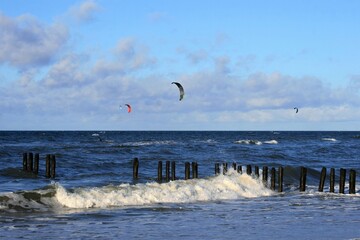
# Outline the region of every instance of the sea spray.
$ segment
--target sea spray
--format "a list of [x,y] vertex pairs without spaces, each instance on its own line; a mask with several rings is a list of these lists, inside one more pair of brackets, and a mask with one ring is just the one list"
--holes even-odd
[[116,186],[110,186],[87,188],[78,188],[73,191],[68,191],[60,185],[58,185],[55,197],[59,203],[65,207],[72,208],[102,208],[126,206],[137,206],[162,203],[187,203],[191,202],[225,200],[243,198],[252,198],[271,195],[273,192],[263,186],[262,182],[245,174],[238,174],[230,170],[228,175],[221,175],[205,179],[179,180],[161,184],[154,182],[143,184],[129,185],[131,184],[123,184]]

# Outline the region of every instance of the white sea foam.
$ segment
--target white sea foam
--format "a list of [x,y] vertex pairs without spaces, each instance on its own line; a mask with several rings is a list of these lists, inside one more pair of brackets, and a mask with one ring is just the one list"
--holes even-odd
[[328,141],[335,142],[338,141],[334,138],[322,138],[323,141]]
[[241,140],[235,141],[235,143],[240,144],[244,144],[249,145],[253,144],[254,145],[262,145],[263,143],[266,144],[277,144],[279,143],[275,140],[270,140],[262,142],[263,141],[255,140],[251,140],[247,139],[245,140]]
[[245,140],[241,140],[235,141],[235,143],[240,144],[245,144],[249,145],[247,144],[261,145],[262,143],[261,141],[255,140],[251,140],[247,139]]
[[72,192],[68,191],[60,185],[58,185],[55,197],[60,204],[69,208],[104,208],[118,206],[137,206],[161,203],[184,203],[202,201],[207,201],[224,200],[242,198],[251,198],[272,195],[272,191],[264,187],[260,181],[245,174],[241,175],[233,171],[229,171],[228,175],[221,175],[205,179],[179,180],[161,184],[154,182],[150,183],[133,185],[127,184],[122,184],[118,186],[112,186],[88,188],[80,188],[76,189]]

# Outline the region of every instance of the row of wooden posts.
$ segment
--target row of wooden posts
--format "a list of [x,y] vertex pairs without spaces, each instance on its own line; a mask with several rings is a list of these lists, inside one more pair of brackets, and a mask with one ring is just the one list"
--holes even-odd
[[[284,169],[282,166],[278,167],[278,172],[273,166],[270,170],[270,186],[268,186],[269,174],[269,169],[266,165],[262,169],[262,180],[265,186],[269,187],[272,190],[276,191],[276,181],[277,183],[277,188],[278,192],[283,192]],[[176,180],[176,176],[175,169],[176,165],[174,161],[166,161],[165,174],[165,179],[163,179],[162,170],[162,161],[158,161],[158,173],[157,180],[160,182],[164,181]],[[355,194],[356,182],[356,173],[354,169],[350,169],[349,174],[349,194]],[[306,190],[307,168],[301,166],[300,171],[300,179],[299,190],[302,192]],[[339,178],[339,193],[344,194],[345,192],[346,173],[346,169],[341,168]],[[323,193],[327,171],[324,166],[321,171],[319,184],[318,191]],[[329,192],[334,193],[335,191],[335,169],[331,167],[330,172],[330,185]],[[253,175],[257,178],[259,178],[259,167],[257,166],[254,167],[254,175],[252,172],[252,166],[247,164],[246,169],[246,174]],[[138,158],[134,158],[133,165],[133,178],[138,179],[139,162]],[[192,178],[198,178],[198,166],[197,162],[191,162],[192,170]],[[190,179],[190,162],[185,162],[185,180]],[[242,173],[242,166],[235,163],[232,164],[234,171],[235,169],[238,173]],[[219,163],[215,163],[215,175],[221,174],[221,166]],[[227,163],[222,163],[222,173],[226,174],[228,170],[228,166]],[[170,173],[170,164],[171,166],[171,176]]]
[[[159,160],[158,164],[157,175],[157,181],[160,182],[165,181],[167,182],[171,180],[173,181],[176,180],[176,165],[175,161],[166,161],[165,166],[165,178],[163,178],[163,162]],[[191,167],[192,169],[192,178],[198,178],[198,166],[197,162],[192,162],[190,165],[190,162],[185,162],[185,175],[184,179],[187,180],[191,178],[190,169]],[[139,162],[138,158],[134,158],[133,163],[133,177],[134,179],[138,179],[138,175],[139,171],[138,172],[139,166]],[[170,171],[171,168],[171,173]]]
[[[23,171],[31,173],[38,175],[39,171],[39,161],[40,157],[38,152],[34,154],[31,152],[27,152],[29,153],[23,153]],[[56,158],[54,154],[47,154],[45,160],[45,177],[50,178],[55,178],[56,172]]]

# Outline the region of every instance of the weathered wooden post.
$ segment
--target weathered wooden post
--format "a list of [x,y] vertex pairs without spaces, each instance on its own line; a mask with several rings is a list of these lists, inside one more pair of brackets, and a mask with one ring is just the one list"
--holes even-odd
[[305,167],[301,167],[300,172],[300,191],[302,192],[306,190],[306,185],[307,169]]
[[56,159],[55,155],[51,155],[51,162],[50,160],[51,164],[51,178],[55,178],[56,174]]
[[282,166],[280,166],[278,170],[279,171],[278,174],[278,179],[279,177],[278,182],[278,192],[283,192],[283,178],[284,170]]
[[259,167],[257,166],[255,166],[255,177],[258,178],[259,178]]
[[318,190],[319,192],[323,192],[324,185],[326,177],[326,169],[324,166],[321,171],[319,186]]
[[346,173],[346,169],[341,168],[340,171],[339,187],[339,193],[344,194],[345,184]]
[[190,163],[189,162],[185,162],[185,180],[191,179],[190,178]]
[[38,175],[39,167],[39,153],[35,153],[34,163],[34,167],[33,172],[34,174]]
[[159,161],[158,164],[158,172],[157,176],[159,176],[157,178],[158,182],[162,182],[162,161]]
[[237,170],[236,165],[236,163],[234,161],[232,164],[234,170],[236,171]]
[[219,163],[215,163],[215,175],[219,175],[220,173],[220,164]]
[[50,178],[51,174],[50,176],[50,154],[47,154],[46,157],[46,165],[45,176],[48,178]]
[[240,174],[242,174],[242,167],[243,166],[239,165],[237,167],[237,172]]
[[173,161],[171,163],[171,180],[174,181],[176,180],[176,163],[177,162]]
[[268,168],[269,167],[265,166],[264,165],[262,175],[262,179],[264,186],[267,186],[268,178]]
[[28,172],[32,172],[33,170],[33,153],[31,152],[29,152],[27,156],[28,156],[27,163],[27,170]]
[[270,189],[273,190],[275,190],[276,176],[276,171],[274,167],[272,167],[271,172],[271,185]]
[[356,182],[356,174],[355,170],[351,169],[349,175],[350,173],[349,178],[349,194],[355,194],[355,190],[356,186],[355,188]]
[[335,170],[336,169],[332,168],[330,170],[330,187],[329,192],[334,193],[335,183]]
[[252,173],[252,169],[251,165],[247,165],[247,169],[246,170],[248,175],[251,175]]
[[192,178],[198,178],[198,163],[196,162],[192,162]]
[[166,161],[166,180],[167,182],[170,181],[170,161]]
[[27,153],[23,153],[23,171],[27,171]]
[[228,167],[227,163],[223,163],[223,174],[224,176],[227,172],[227,167]]
[[134,158],[133,161],[133,177],[134,179],[138,179],[138,174],[139,162],[138,158]]

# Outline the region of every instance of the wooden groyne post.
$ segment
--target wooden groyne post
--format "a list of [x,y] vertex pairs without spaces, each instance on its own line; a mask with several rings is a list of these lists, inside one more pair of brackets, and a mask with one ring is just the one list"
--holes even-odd
[[264,186],[267,186],[268,178],[268,168],[269,167],[265,166],[263,168],[262,174],[262,178]]
[[270,189],[273,190],[275,190],[276,176],[276,171],[274,167],[272,167],[271,170],[271,185]]
[[133,161],[133,177],[134,179],[138,179],[138,172],[139,166],[139,162],[138,158],[134,158]]
[[282,166],[280,166],[278,170],[278,192],[283,192],[283,182],[284,170]]
[[191,179],[190,178],[190,162],[185,162],[185,180]]
[[319,192],[323,192],[324,185],[326,177],[326,169],[324,166],[321,171],[319,186],[318,190]]
[[165,177],[167,182],[170,181],[170,161],[166,161],[166,165],[165,170],[166,168],[165,173]]
[[345,184],[346,173],[346,169],[341,168],[340,171],[339,187],[339,193],[344,194]]
[[307,169],[305,167],[301,167],[300,172],[300,190],[301,192],[305,191],[306,187],[306,181],[307,173]]
[[171,164],[171,179],[172,181],[176,180],[176,165],[175,161],[172,161]]
[[330,193],[334,193],[335,179],[335,170],[336,169],[332,168],[330,170],[330,187],[329,191]]
[[159,176],[157,178],[158,182],[162,182],[162,161],[159,161],[158,164],[158,172],[157,176]]
[[349,173],[350,174],[349,177],[349,194],[355,194],[356,177],[356,173],[355,170],[351,169]]

